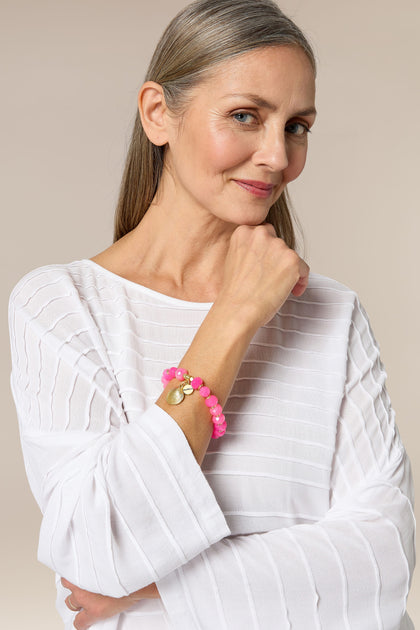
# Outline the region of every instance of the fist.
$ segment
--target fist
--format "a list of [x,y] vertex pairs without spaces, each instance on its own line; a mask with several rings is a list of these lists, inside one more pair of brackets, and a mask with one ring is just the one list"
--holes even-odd
[[222,285],[217,301],[223,304],[225,309],[228,304],[257,328],[268,322],[281,307],[290,294],[298,296],[303,294],[308,284],[309,268],[296,252],[288,247],[282,239],[278,238],[272,225],[264,224],[256,227],[240,226],[233,232],[225,262]]

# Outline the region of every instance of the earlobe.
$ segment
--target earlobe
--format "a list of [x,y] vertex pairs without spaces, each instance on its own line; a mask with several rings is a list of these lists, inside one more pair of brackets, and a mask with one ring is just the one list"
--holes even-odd
[[138,106],[143,128],[150,141],[157,146],[163,146],[168,142],[167,125],[167,119],[166,115],[167,109],[162,86],[155,82],[149,81],[144,83],[138,95]]

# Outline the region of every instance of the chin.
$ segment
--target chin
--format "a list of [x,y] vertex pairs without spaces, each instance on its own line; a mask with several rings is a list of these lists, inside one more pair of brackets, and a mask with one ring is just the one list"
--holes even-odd
[[251,215],[244,216],[244,212],[240,214],[242,215],[238,217],[237,225],[247,225],[251,227],[260,225],[266,222],[269,210],[265,211],[267,212],[261,213],[254,213]]

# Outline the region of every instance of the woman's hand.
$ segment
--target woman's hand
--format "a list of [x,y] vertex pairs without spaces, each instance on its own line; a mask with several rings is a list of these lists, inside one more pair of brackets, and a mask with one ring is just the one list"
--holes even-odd
[[309,266],[275,234],[274,228],[270,223],[254,227],[240,226],[233,232],[225,263],[222,287],[216,301],[217,305],[233,309],[243,321],[247,322],[256,329],[265,324],[274,316],[291,293],[297,296],[302,295],[308,285]]
[[152,598],[160,598],[159,592],[155,584],[153,583],[127,596],[120,598],[114,598],[90,592],[82,589],[62,578],[61,582],[63,586],[71,591],[71,594],[66,598],[65,602],[68,608],[74,612],[78,611],[74,621],[74,627],[78,630],[85,630],[97,622],[118,614],[128,609],[141,599]]

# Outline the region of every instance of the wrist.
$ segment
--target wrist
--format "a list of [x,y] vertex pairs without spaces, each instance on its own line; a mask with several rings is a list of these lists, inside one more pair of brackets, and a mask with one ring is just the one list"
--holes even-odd
[[215,302],[209,312],[203,323],[206,326],[214,327],[214,332],[218,339],[225,344],[234,346],[238,343],[248,345],[259,327],[256,316],[256,310],[254,306],[250,305],[246,307],[235,307],[230,304],[226,306],[222,303]]
[[155,598],[159,598],[160,596],[158,589],[155,583],[151,583],[151,584],[137,591],[130,594],[123,599],[127,599],[127,603],[131,603],[133,605],[144,599]]
[[[196,391],[203,397],[206,405],[209,409],[213,426],[212,438],[217,438],[223,436],[226,430],[226,423],[221,404],[218,399],[204,383],[203,379],[198,376],[191,376],[186,368],[172,366],[174,367],[164,369],[161,379],[165,389],[167,385],[172,384],[166,396],[167,403],[171,405],[177,405],[183,402],[186,396],[189,396]],[[175,387],[171,387],[175,378],[178,382]]]

